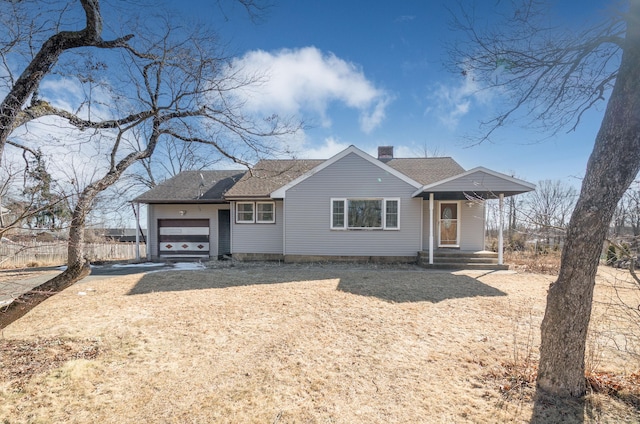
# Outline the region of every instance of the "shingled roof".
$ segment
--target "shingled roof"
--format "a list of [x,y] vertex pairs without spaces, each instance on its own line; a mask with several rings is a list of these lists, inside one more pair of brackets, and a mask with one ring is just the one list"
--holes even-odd
[[[314,168],[326,162],[326,160],[302,160],[296,159],[278,160],[261,160],[249,171],[240,170],[222,171],[185,171],[137,197],[133,202],[148,203],[217,203],[229,200],[252,198],[268,198],[271,193],[295,180]],[[382,162],[422,185],[428,185],[465,172],[463,168],[450,157],[436,157],[432,158],[395,158]]]
[[[274,191],[284,186],[319,165],[325,162],[325,160],[262,160],[235,185],[227,193],[225,197],[229,199],[246,198],[261,198],[268,197]],[[387,165],[419,183],[425,185],[433,183],[465,172],[463,168],[450,157],[439,157],[437,158],[401,158],[393,159],[383,162]]]
[[384,162],[389,166],[402,173],[419,183],[426,185],[457,175],[466,171],[457,162],[450,157],[432,157],[430,158],[395,158]]
[[261,160],[234,185],[227,193],[225,197],[230,199],[237,198],[260,198],[269,197],[270,193],[285,185],[324,162],[326,160]]
[[225,201],[224,196],[231,187],[242,178],[247,171],[245,170],[217,170],[213,171],[184,171],[170,179],[159,184],[152,189],[135,198],[134,202],[151,204],[168,203],[220,203]]

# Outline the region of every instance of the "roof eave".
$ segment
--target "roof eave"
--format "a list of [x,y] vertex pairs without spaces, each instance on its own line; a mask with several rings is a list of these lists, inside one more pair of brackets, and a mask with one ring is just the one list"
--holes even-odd
[[232,201],[253,200],[270,200],[272,199],[269,194],[265,194],[267,195],[243,195],[227,196],[224,198],[228,201]]
[[486,193],[495,193],[495,197],[501,193],[507,196],[526,193],[535,190],[536,186],[534,184],[483,167],[477,167],[465,172],[424,186],[413,193],[412,197],[417,197],[426,192],[454,192],[451,190],[437,188],[449,182],[450,182],[478,172],[483,172],[511,183],[519,187],[508,190],[498,191],[500,190],[480,190],[476,187],[471,187],[467,190],[455,191],[460,192],[471,193],[475,192]]
[[363,151],[352,145],[342,151],[306,172],[294,180],[270,193],[269,197],[273,199],[284,199],[286,196],[286,191],[343,158],[349,154],[353,153],[373,164],[383,169],[396,177],[417,188],[421,187],[421,184],[399,171],[382,162]]
[[133,199],[131,203],[154,204],[228,204],[229,201],[222,199],[164,199],[160,200],[140,199]]
[[466,191],[436,190],[430,190],[426,191],[417,191],[411,197],[416,198],[420,197],[427,199],[430,193],[434,193],[435,200],[468,200],[481,199],[479,200],[498,199],[501,193],[505,197],[509,197],[529,192],[530,190],[525,191],[519,190],[514,190],[497,192],[487,191],[476,191],[470,190]]

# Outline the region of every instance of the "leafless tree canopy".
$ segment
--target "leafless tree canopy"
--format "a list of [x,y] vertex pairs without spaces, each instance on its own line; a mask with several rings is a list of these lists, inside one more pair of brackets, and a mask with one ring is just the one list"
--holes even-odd
[[[49,296],[62,290],[89,272],[88,263],[83,254],[84,230],[87,216],[100,194],[113,185],[137,162],[151,158],[158,145],[165,143],[165,150],[180,143],[204,147],[211,158],[223,158],[245,165],[283,150],[277,138],[295,132],[299,125],[277,116],[260,117],[245,115],[242,102],[232,95],[238,88],[260,83],[261,75],[247,75],[232,67],[215,33],[206,26],[182,25],[176,16],[156,10],[138,11],[144,19],[126,16],[131,34],[103,41],[103,18],[115,15],[113,10],[103,15],[98,0],[80,0],[66,3],[51,2],[52,9],[43,9],[28,1],[2,3],[15,21],[6,17],[7,39],[0,42],[7,94],[0,108],[0,158],[6,142],[34,155],[35,149],[28,144],[37,143],[45,149],[57,140],[57,148],[69,149],[65,161],[71,169],[67,171],[75,191],[69,236],[68,263],[67,271],[11,304],[0,316],[0,328],[14,320]],[[58,126],[63,135],[56,140],[44,140],[41,132],[29,131],[30,125],[43,122]],[[81,94],[60,102],[55,97],[59,92],[46,88],[43,83],[68,84]],[[260,3],[251,0],[240,3],[252,13]],[[16,141],[11,138],[16,130],[27,128]],[[82,166],[89,172],[87,176],[78,171]]]
[[528,123],[551,134],[576,127],[585,113],[602,99],[607,101],[600,129],[594,136],[595,142],[576,205],[568,226],[558,279],[549,288],[546,310],[541,329],[540,363],[536,387],[557,396],[582,396],[585,392],[585,349],[597,269],[602,247],[618,202],[640,170],[640,21],[640,0],[618,3],[589,22],[582,22],[578,27],[550,16],[552,5],[538,0],[496,2],[495,18],[485,22],[477,19],[474,9],[463,6],[454,11],[454,26],[464,38],[451,46],[451,66],[468,78],[474,78],[482,90],[494,90],[499,96],[501,109],[494,117],[483,123],[483,132],[477,142],[489,139],[496,130],[523,117]]
[[[532,1],[482,3],[482,16],[490,15],[490,20],[481,17],[466,2],[451,10],[453,29],[463,36],[449,45],[450,57],[448,64],[450,70],[467,78],[473,78],[482,90],[488,90],[503,99],[503,110],[482,123],[482,134],[477,141],[488,140],[497,129],[520,122],[552,134],[565,130],[574,130],[586,111],[605,100],[613,87],[619,67],[626,26],[621,9],[602,9],[598,20],[591,24],[572,27],[570,23],[553,21],[548,15],[552,6],[548,1],[530,0]],[[486,10],[491,3],[494,8],[493,15]]]

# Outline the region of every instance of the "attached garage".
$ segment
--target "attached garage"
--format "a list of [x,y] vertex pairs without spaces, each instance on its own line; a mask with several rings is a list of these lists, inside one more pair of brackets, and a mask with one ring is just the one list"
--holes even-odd
[[223,196],[244,174],[245,170],[206,171],[185,171],[137,197],[134,202],[147,204],[147,224],[148,228],[147,249],[148,258],[153,260],[165,258],[220,258],[231,254],[231,225],[230,204]]
[[158,219],[158,250],[161,257],[183,256],[198,257],[209,257],[210,253],[210,230],[209,219]]

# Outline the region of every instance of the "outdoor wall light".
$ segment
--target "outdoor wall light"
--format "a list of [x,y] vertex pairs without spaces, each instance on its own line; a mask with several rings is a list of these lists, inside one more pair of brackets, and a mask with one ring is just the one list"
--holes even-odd
[[185,210],[180,210],[179,213],[182,217],[183,216],[187,214],[187,211]]

